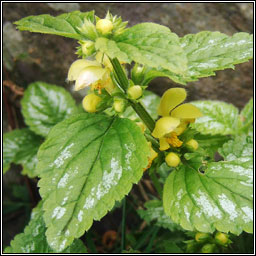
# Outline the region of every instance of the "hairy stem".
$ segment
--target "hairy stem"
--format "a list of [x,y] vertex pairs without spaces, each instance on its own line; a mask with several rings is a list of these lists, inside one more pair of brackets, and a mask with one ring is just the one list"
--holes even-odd
[[[141,103],[130,99],[128,101],[131,106],[144,123],[150,131],[151,132],[152,132],[155,126],[155,123],[153,119],[150,115],[142,105]],[[115,72],[115,74],[114,75],[119,85],[122,89],[123,92],[126,92],[127,88],[128,90],[129,81],[120,63],[117,58],[113,58],[115,59],[110,59]]]

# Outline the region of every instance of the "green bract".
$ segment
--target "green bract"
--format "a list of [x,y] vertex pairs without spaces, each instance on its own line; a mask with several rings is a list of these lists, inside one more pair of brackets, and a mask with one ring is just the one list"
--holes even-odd
[[120,201],[130,190],[133,183],[137,183],[142,176],[143,170],[148,164],[149,148],[146,141],[139,127],[131,121],[127,119],[121,119],[117,117],[110,117],[100,114],[78,114],[60,123],[53,128],[39,150],[38,156],[39,162],[37,166],[37,171],[41,179],[39,183],[40,189],[40,193],[44,201],[43,207],[45,211],[44,218],[48,229],[46,233],[48,242],[52,248],[59,251],[62,245],[66,248],[76,238],[80,237],[87,230],[91,227],[93,220],[100,220],[114,205],[115,201]]

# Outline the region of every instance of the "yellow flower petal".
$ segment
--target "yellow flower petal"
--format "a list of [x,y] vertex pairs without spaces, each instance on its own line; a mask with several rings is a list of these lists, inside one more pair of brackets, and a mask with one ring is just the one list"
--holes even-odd
[[103,64],[103,65],[111,70],[113,69],[113,67],[107,55],[102,53],[103,52],[98,52],[95,57],[95,58],[98,62]]
[[75,91],[77,91],[89,86],[98,81],[101,80],[104,75],[106,71],[107,70],[100,67],[94,67],[90,66],[85,68],[80,72],[75,84]]
[[102,65],[99,62],[95,61],[91,61],[83,59],[79,59],[72,63],[69,69],[68,74],[68,79],[69,81],[73,81],[77,79],[79,75],[80,72],[85,68],[89,66],[96,66],[100,67]]
[[179,106],[173,110],[172,109],[171,116],[173,117],[185,119],[191,119],[201,117],[202,115],[201,111],[196,107],[193,105],[189,103],[186,103]]
[[187,119],[182,119],[182,123],[183,122],[187,124],[194,123],[195,122],[195,118],[191,118]]
[[178,136],[182,134],[185,130],[187,127],[188,123],[183,120],[182,119],[180,124],[174,131]]
[[145,169],[144,167],[144,171],[148,170],[147,169],[151,167],[153,161],[158,155],[158,153],[154,151],[154,149],[152,147],[151,143],[148,143],[150,147],[150,156],[148,158],[148,165]]
[[159,139],[160,145],[160,149],[159,147],[160,151],[162,151],[166,150],[170,148],[170,146],[167,142],[165,137],[163,137]]
[[185,89],[181,88],[171,88],[164,93],[161,99],[160,104],[158,110],[158,115],[163,116],[168,116],[171,110],[175,107],[181,103],[185,100],[187,95]]
[[167,116],[169,117],[164,117],[159,119],[156,123],[155,127],[152,133],[152,135],[156,138],[160,138],[174,130],[180,123],[180,120],[176,118],[171,117]]
[[166,139],[167,142],[173,147],[181,147],[183,143],[177,136],[178,135],[174,132],[171,132]]
[[105,88],[109,94],[111,94],[115,88],[116,87],[112,81],[111,76],[110,78],[110,73],[108,72],[106,72],[102,78],[102,88]]

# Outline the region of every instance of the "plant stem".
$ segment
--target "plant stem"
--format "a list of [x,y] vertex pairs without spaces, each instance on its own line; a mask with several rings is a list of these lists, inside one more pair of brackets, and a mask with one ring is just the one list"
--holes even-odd
[[126,243],[125,245],[126,239],[126,197],[124,197],[123,201],[122,214],[121,235],[121,253],[124,249],[125,251]]
[[158,179],[154,170],[150,170],[149,174],[154,186],[160,197],[161,199],[162,197],[163,192],[162,187]]
[[129,100],[130,105],[131,105],[134,110],[138,115],[150,131],[151,132],[153,132],[155,126],[155,122],[154,121],[147,111],[145,109],[140,102],[136,102],[136,101]]
[[[155,126],[155,122],[154,121],[150,115],[142,105],[141,103],[130,99],[128,99],[129,104],[131,105],[134,110],[138,115],[150,131],[151,132],[152,132]],[[114,69],[115,74],[114,74],[117,81],[124,92],[128,89],[129,83],[129,81],[120,63],[117,58],[110,59],[110,60]]]
[[134,249],[137,250],[139,250],[146,242],[148,238],[154,231],[156,227],[154,226],[152,227],[148,230],[146,231],[148,232],[143,232],[143,235],[142,236],[138,241]]
[[151,250],[155,239],[160,228],[159,227],[155,227],[152,235],[147,247],[146,246],[145,253],[150,253]]
[[145,132],[144,134],[147,139],[147,140],[151,142],[154,149],[155,150],[158,152],[162,152],[159,150],[159,146],[160,148],[158,141],[153,137],[149,134]]

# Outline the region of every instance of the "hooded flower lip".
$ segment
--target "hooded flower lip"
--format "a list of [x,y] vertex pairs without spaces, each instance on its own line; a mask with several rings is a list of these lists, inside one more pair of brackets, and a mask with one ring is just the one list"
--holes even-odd
[[77,91],[94,84],[95,83],[103,78],[103,77],[106,72],[106,70],[100,67],[94,66],[90,66],[81,70],[75,84],[75,91]]
[[155,138],[160,138],[164,136],[166,134],[171,132],[180,124],[180,120],[178,118],[174,118],[169,116],[161,118],[156,122],[156,124],[155,128],[152,134]]
[[100,63],[96,61],[92,61],[83,59],[81,59],[72,63],[69,70],[68,75],[68,80],[71,81],[76,81],[75,86],[75,91],[77,91],[94,84],[102,80],[106,80],[108,76],[106,76],[107,70],[108,69],[102,68],[102,67]]
[[172,89],[168,89],[163,95],[161,99],[160,104],[158,110],[158,115],[163,116],[169,116],[170,111],[185,100],[187,95],[186,91],[184,89],[180,88],[170,88]]
[[100,63],[96,61],[92,61],[83,59],[79,59],[79,60],[74,61],[71,65],[68,72],[68,80],[71,81],[77,80],[78,77],[80,73],[84,68],[92,66],[97,67],[101,67],[101,65]]
[[158,114],[163,117],[158,120],[152,133],[152,135],[160,140],[160,150],[167,150],[171,145],[174,147],[178,147],[182,145],[181,141],[178,140],[177,136],[181,134],[186,128],[188,123],[192,122],[197,118],[202,116],[202,114],[198,108],[193,105],[189,103],[180,104],[185,100],[187,96],[185,89],[181,88],[171,88],[164,93],[161,99],[160,104],[158,110]]

